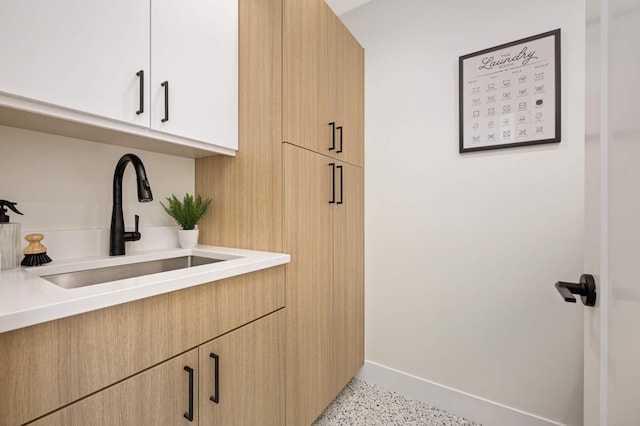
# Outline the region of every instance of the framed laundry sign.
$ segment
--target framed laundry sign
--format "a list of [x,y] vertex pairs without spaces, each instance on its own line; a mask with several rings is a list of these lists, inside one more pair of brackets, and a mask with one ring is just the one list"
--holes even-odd
[[459,99],[460,153],[520,146],[560,142],[561,138],[560,30],[558,29],[459,57]]

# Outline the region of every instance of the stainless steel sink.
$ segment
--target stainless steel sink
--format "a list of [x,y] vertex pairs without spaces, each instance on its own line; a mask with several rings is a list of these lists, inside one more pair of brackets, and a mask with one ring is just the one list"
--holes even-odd
[[224,261],[224,259],[220,259],[196,256],[183,256],[178,257],[135,263],[78,271],[41,276],[43,278],[65,289],[69,289],[93,285],[106,282],[114,281],[147,275],[181,269],[204,265]]

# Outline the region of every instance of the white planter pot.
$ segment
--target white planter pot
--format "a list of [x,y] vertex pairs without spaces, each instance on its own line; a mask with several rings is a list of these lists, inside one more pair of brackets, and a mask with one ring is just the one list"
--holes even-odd
[[188,249],[197,247],[198,241],[199,230],[195,229],[193,230],[178,230],[178,235],[180,246]]

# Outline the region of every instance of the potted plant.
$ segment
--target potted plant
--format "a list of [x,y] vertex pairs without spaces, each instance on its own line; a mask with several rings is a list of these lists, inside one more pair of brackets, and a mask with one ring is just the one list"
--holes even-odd
[[184,197],[182,202],[174,195],[166,198],[169,205],[167,206],[160,202],[165,211],[179,224],[181,228],[178,232],[179,241],[182,248],[194,248],[197,244],[199,231],[197,227],[197,223],[207,212],[210,206],[212,200],[208,197],[204,202],[199,194],[195,197],[187,193]]

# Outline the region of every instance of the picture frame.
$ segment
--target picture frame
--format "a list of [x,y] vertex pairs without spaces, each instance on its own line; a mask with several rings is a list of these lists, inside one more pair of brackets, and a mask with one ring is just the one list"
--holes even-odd
[[552,143],[559,143],[561,139],[561,91],[560,28],[543,33],[469,54],[459,57],[459,153]]

